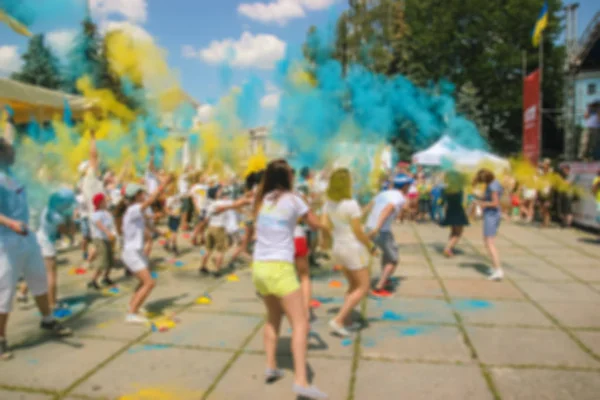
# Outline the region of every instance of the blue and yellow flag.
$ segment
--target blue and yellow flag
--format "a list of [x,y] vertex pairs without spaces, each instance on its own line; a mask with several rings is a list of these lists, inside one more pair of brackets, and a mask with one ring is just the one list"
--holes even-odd
[[541,39],[542,34],[548,24],[548,5],[546,1],[541,10],[539,15],[532,33],[532,43],[534,47],[538,47]]
[[6,24],[17,33],[26,36],[30,37],[31,34],[27,27],[16,19],[11,16],[0,8],[0,22],[4,22]]

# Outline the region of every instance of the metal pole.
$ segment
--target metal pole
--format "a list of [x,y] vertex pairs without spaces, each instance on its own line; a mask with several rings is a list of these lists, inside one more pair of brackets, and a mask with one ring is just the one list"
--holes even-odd
[[539,118],[540,118],[538,126],[539,128],[539,150],[538,159],[542,159],[543,147],[543,67],[544,55],[543,51],[544,39],[544,35],[542,31],[539,46],[539,107]]

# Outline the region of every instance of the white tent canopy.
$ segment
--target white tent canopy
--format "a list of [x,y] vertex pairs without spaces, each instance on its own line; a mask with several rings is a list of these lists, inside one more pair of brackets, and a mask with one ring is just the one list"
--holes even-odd
[[486,162],[505,168],[509,167],[509,162],[499,157],[481,150],[473,150],[467,149],[454,142],[449,136],[444,135],[428,149],[418,152],[413,155],[413,163],[420,165],[431,166],[440,166],[444,160],[456,165],[465,167],[476,166],[481,163]]

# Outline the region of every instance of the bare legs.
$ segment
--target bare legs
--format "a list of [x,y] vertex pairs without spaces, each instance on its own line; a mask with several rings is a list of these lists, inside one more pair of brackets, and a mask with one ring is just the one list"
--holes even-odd
[[312,295],[311,287],[309,259],[308,256],[295,258],[295,264],[296,268],[299,278],[301,290],[304,302],[307,312],[307,316],[310,317],[310,303]]
[[51,309],[55,308],[57,300],[57,282],[56,257],[45,257],[44,260],[47,275],[48,285],[47,302],[50,308]]
[[458,243],[462,235],[463,231],[463,227],[461,226],[452,226],[451,229],[450,238],[446,246],[444,251],[444,255],[450,257],[454,255],[453,251],[455,247]]
[[155,282],[152,278],[149,269],[144,269],[135,273],[135,275],[139,281],[139,284],[137,289],[134,293],[130,301],[129,306],[129,314],[136,314],[155,286]]
[[349,320],[350,315],[352,311],[368,293],[369,287],[369,268],[363,268],[359,270],[350,270],[344,267],[343,271],[349,284],[348,290],[347,290],[344,302],[334,320],[338,326],[344,326]]

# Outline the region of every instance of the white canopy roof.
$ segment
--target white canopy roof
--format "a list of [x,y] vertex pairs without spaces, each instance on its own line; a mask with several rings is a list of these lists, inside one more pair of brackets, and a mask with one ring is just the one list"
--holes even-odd
[[492,154],[481,150],[470,150],[463,147],[456,143],[448,136],[444,135],[428,149],[418,152],[413,155],[413,163],[421,165],[436,166],[440,166],[444,160],[456,165],[469,167],[470,166],[475,166],[483,162],[491,163],[503,167],[508,167],[510,162]]

